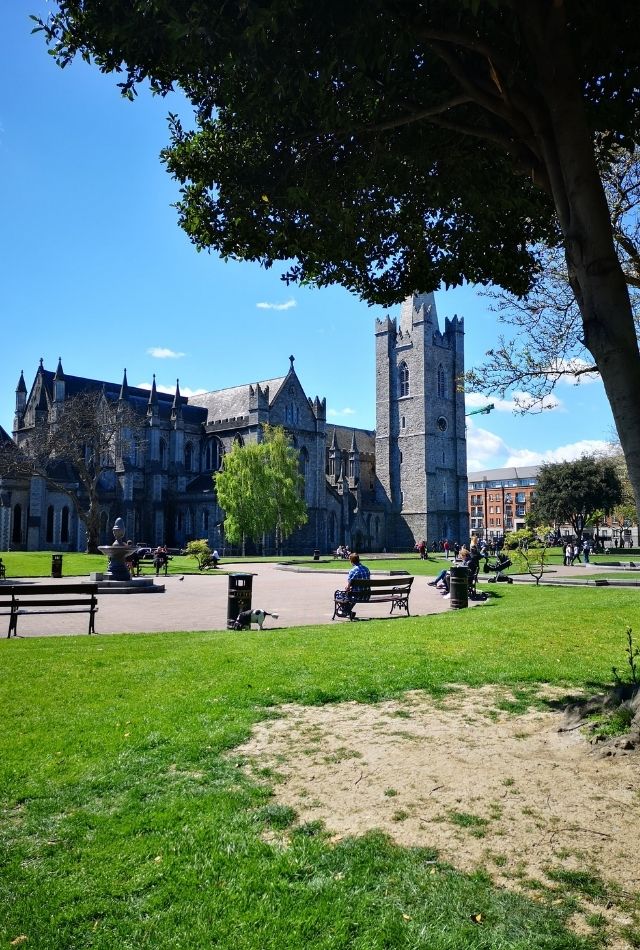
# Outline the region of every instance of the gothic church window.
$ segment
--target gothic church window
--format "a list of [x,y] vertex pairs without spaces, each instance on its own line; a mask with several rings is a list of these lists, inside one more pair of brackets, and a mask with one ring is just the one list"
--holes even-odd
[[69,506],[64,506],[62,510],[61,519],[61,524],[60,539],[62,543],[68,543],[69,539]]
[[445,397],[445,373],[442,364],[439,364],[437,372],[437,389],[438,397],[443,398]]
[[203,455],[203,468],[207,471],[218,471],[222,466],[222,462],[224,451],[221,442],[216,438],[212,438],[207,441]]
[[163,470],[166,466],[167,462],[167,444],[164,439],[160,439],[159,448],[160,466]]
[[191,472],[193,467],[193,447],[190,442],[185,445],[184,456],[185,471]]
[[300,450],[299,457],[299,472],[304,481],[301,487],[301,497],[305,499],[309,470],[309,454],[306,448],[304,447]]
[[22,508],[20,504],[15,504],[13,511],[13,520],[12,541],[16,543],[22,543]]
[[54,519],[54,509],[52,505],[49,505],[47,509],[46,528],[46,543],[53,543]]
[[400,364],[399,371],[399,396],[402,397],[408,396],[410,391],[409,384],[409,370],[405,361]]

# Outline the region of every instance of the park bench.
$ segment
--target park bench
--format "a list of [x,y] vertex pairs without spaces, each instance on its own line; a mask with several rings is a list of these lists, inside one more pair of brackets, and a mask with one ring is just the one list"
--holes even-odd
[[32,584],[9,585],[0,588],[0,613],[10,617],[7,637],[17,636],[17,625],[19,616],[28,614],[89,613],[88,634],[95,633],[95,615],[98,609],[97,594],[99,585],[90,583],[72,583],[66,584],[34,583]]
[[[352,581],[350,592],[355,602],[354,610],[360,603],[391,603],[390,613],[393,613],[396,608],[405,610],[409,617],[409,597],[414,576],[392,576],[381,578],[357,578]],[[336,591],[334,595],[334,613],[332,618],[349,616],[349,602],[340,599],[340,596],[344,596],[344,591]]]

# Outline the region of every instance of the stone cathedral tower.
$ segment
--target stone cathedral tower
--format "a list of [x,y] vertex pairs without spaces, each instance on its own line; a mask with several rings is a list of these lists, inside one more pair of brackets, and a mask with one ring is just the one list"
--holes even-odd
[[466,440],[464,395],[459,384],[464,371],[464,328],[462,318],[445,319],[444,333],[440,331],[433,293],[413,295],[402,304],[399,329],[395,319],[376,320],[376,467],[380,496],[378,500],[387,508],[387,549],[408,550],[423,537],[429,545],[444,538],[466,542],[470,536],[467,502]]

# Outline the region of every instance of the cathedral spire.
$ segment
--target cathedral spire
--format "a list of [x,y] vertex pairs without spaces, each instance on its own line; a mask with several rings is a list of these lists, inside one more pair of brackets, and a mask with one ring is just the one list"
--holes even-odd
[[126,400],[128,393],[128,386],[127,373],[126,368],[124,370],[122,382],[119,395],[119,400],[122,401]]

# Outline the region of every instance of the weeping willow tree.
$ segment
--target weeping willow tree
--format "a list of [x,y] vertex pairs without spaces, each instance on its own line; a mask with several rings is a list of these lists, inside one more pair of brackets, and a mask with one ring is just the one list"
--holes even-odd
[[278,551],[284,540],[307,521],[307,511],[303,496],[304,481],[299,471],[298,454],[283,428],[265,425],[262,432],[262,441],[245,445],[236,444],[224,457],[222,470],[214,475],[214,479],[218,502],[225,512],[224,528],[227,539],[233,543],[241,543],[244,555],[246,539],[264,543],[265,535],[274,533]]

